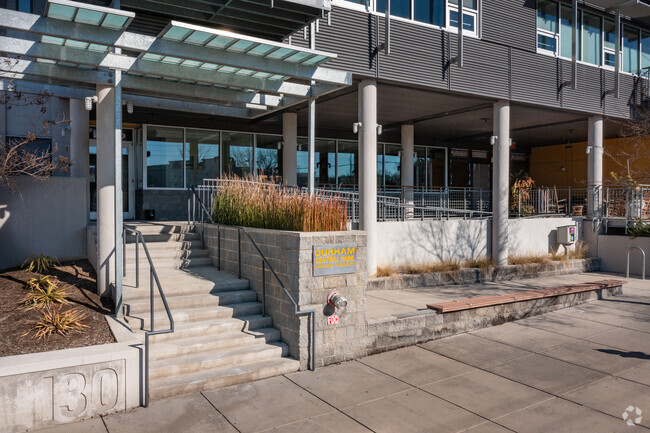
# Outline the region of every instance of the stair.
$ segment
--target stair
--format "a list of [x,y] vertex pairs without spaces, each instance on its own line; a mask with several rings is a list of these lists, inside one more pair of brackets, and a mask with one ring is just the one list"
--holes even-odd
[[[185,393],[217,388],[297,371],[300,362],[288,357],[288,346],[282,342],[280,333],[273,325],[270,317],[262,315],[262,305],[248,282],[215,268],[207,250],[201,248],[200,234],[194,231],[194,227],[186,223],[162,222],[128,223],[128,225],[142,232],[175,322],[175,332],[153,336],[150,340],[150,396],[153,400]],[[149,296],[150,278],[149,263],[141,246],[139,253],[139,288],[135,283],[136,260],[134,250],[135,235],[127,235],[127,259],[123,290],[127,321],[138,337],[144,342],[144,333],[150,329],[150,300]],[[167,329],[169,323],[163,304],[154,285],[154,329]]]

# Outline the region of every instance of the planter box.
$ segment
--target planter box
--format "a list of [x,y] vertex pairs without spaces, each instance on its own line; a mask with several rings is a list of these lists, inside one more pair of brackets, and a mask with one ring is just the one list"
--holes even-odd
[[136,407],[140,405],[140,348],[123,343],[110,344],[7,357],[0,358],[0,431],[15,433],[43,427],[66,423]]

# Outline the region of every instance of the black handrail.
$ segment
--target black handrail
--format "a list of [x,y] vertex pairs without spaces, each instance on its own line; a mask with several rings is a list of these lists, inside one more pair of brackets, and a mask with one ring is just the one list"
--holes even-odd
[[[246,235],[262,259],[262,303],[263,315],[266,316],[266,280],[265,275],[267,266],[275,279],[294,306],[294,315],[299,316],[310,316],[311,340],[310,345],[310,370],[316,370],[315,345],[315,323],[316,313],[315,309],[305,310],[300,310],[299,306],[285,286],[259,247],[245,227],[239,226],[224,226],[227,227],[237,229],[238,239],[238,278],[242,279],[241,231]],[[198,202],[201,214],[202,230],[202,238],[203,236],[203,229],[204,215],[208,222],[217,225],[218,233],[218,269],[221,269],[221,224],[215,224],[211,216],[193,185],[189,188],[193,194],[193,198]],[[191,218],[188,214],[188,222]]]
[[[145,333],[145,345],[144,368],[145,380],[144,407],[149,407],[149,359],[150,345],[149,340],[150,336],[170,333],[174,333],[174,321],[163,290],[145,241],[141,231],[131,227],[124,225],[123,230],[123,249],[124,267],[123,276],[126,276],[126,232],[134,233],[136,237],[136,246],[135,250],[136,264],[136,288],[139,288],[139,243],[141,242],[148,261],[150,268],[150,330]],[[154,280],[163,303],[170,325],[169,329],[161,330],[155,330],[154,291]]]

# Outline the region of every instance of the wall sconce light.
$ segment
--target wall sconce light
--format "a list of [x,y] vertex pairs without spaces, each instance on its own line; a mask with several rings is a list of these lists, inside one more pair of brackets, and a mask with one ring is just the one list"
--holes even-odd
[[498,138],[498,136],[491,136],[490,139],[490,144],[494,146],[497,142]]
[[358,134],[359,130],[362,126],[362,123],[360,122],[356,122],[354,123],[353,124],[353,132],[354,134]]
[[591,146],[587,146],[586,149],[586,154],[590,155],[589,154],[591,153],[592,149],[592,147]]
[[132,102],[130,101],[128,101],[127,104],[127,112],[128,114],[132,114],[133,112],[133,107],[134,107]]
[[93,107],[93,103],[97,104],[98,100],[97,96],[90,96],[85,98],[85,109],[88,111],[92,111]]
[[382,134],[383,129],[382,125],[377,125],[377,134],[380,135]]
[[284,143],[281,141],[280,140],[277,144],[277,149],[280,150],[281,150]]

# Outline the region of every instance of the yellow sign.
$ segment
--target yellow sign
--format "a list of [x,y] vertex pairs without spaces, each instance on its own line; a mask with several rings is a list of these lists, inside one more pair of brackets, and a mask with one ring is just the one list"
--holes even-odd
[[319,245],[313,247],[313,276],[353,273],[356,272],[356,244],[338,244],[336,245]]

